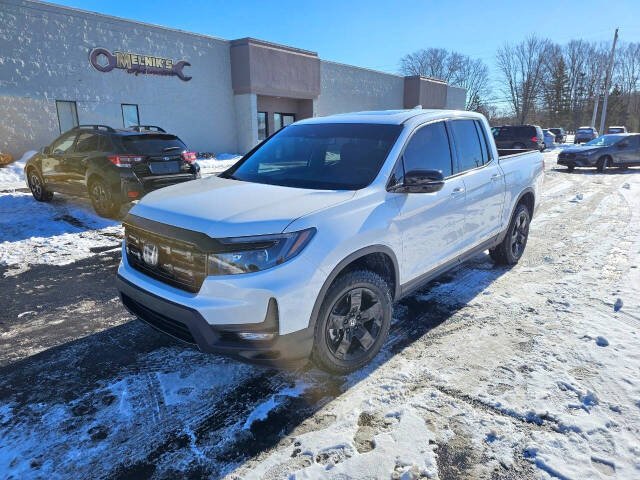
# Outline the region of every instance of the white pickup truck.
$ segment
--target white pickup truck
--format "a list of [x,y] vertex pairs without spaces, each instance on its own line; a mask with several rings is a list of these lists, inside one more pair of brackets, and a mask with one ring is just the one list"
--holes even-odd
[[403,110],[346,114],[302,120],[269,137],[223,174],[151,192],[132,209],[124,221],[125,235],[117,282],[123,302],[130,312],[157,329],[202,349],[251,361],[277,364],[310,357],[319,367],[342,375],[368,363],[379,351],[388,334],[392,317],[392,303],[449,269],[488,249],[495,263],[516,264],[526,247],[529,225],[539,199],[545,164],[538,151],[499,156],[485,117],[471,112],[437,110]]

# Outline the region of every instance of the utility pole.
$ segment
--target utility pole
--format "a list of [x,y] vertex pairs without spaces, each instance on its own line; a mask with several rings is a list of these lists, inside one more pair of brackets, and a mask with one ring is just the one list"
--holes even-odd
[[604,135],[604,129],[607,110],[607,106],[609,89],[609,83],[611,79],[611,76],[613,65],[615,48],[618,36],[618,28],[616,28],[614,38],[607,71],[605,78],[604,87],[604,92],[603,108],[601,116],[600,128],[599,133]]

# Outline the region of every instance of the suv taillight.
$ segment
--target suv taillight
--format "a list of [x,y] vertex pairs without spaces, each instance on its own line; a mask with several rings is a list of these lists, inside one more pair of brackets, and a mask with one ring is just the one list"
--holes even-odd
[[197,157],[195,152],[191,152],[185,151],[182,154],[183,159],[187,162],[192,163],[196,161]]
[[108,157],[111,163],[119,167],[131,167],[131,165],[139,163],[143,161],[143,157],[139,156],[127,155],[109,155]]
[[532,137],[531,141],[533,142],[537,142],[538,141],[538,137],[537,136],[533,136],[535,137]]

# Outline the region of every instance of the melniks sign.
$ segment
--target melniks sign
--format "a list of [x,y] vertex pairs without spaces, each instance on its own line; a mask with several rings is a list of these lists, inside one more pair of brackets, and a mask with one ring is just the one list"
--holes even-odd
[[90,53],[89,60],[92,66],[97,70],[101,72],[109,72],[115,68],[122,69],[129,73],[137,75],[142,74],[147,74],[169,76],[176,76],[184,81],[189,81],[193,77],[184,75],[183,68],[191,65],[188,61],[182,60],[174,63],[172,59],[158,57],[126,52],[114,52],[113,54],[108,50],[104,48],[95,48]]

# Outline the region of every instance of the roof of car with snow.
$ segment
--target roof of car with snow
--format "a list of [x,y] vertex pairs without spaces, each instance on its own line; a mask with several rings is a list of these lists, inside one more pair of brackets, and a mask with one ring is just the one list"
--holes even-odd
[[314,117],[296,122],[296,124],[339,123],[395,124],[397,125],[405,123],[408,120],[418,117],[427,121],[442,118],[460,117],[473,118],[482,118],[479,114],[472,112],[456,110],[426,109],[407,109],[401,110],[366,111],[338,114],[322,117]]

